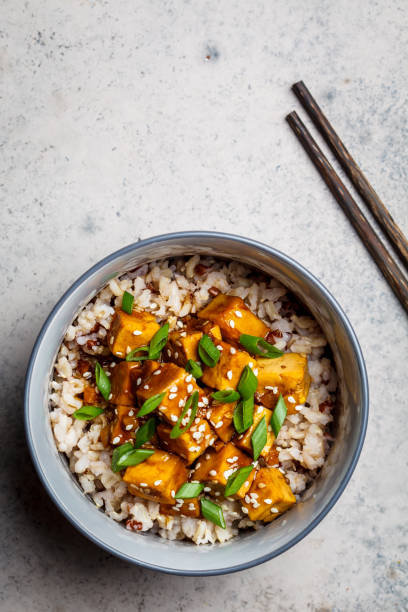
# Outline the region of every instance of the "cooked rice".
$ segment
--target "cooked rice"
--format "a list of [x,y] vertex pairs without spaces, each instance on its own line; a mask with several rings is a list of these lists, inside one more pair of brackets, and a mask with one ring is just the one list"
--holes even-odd
[[[311,316],[297,316],[287,305],[287,290],[275,278],[261,279],[249,268],[237,262],[228,262],[195,255],[189,259],[164,260],[145,265],[110,281],[81,311],[67,330],[56,360],[53,379],[50,384],[50,418],[58,450],[68,457],[70,470],[76,475],[85,493],[114,520],[124,522],[127,529],[138,531],[151,530],[166,539],[191,539],[197,544],[223,542],[237,535],[239,529],[259,528],[262,523],[250,521],[236,501],[225,500],[221,503],[226,523],[225,530],[206,520],[160,514],[158,503],[139,499],[129,494],[121,476],[110,469],[112,450],[105,448],[100,440],[101,430],[106,423],[106,417],[102,414],[89,423],[72,418],[72,413],[83,405],[80,397],[90,373],[79,374],[76,367],[82,351],[92,356],[109,353],[105,341],[115,308],[120,306],[123,292],[128,291],[135,296],[135,306],[152,312],[160,320],[168,320],[171,329],[176,328],[179,318],[198,312],[213,298],[209,290],[215,288],[224,293],[240,296],[254,313],[258,315],[272,330],[280,330],[282,337],[276,339],[276,345],[280,350],[306,353],[312,382],[306,404],[296,407],[296,414],[288,415],[276,440],[280,466],[297,498],[311,483],[324,463],[330,444],[328,426],[332,419],[331,411],[335,403],[336,375],[331,361],[325,354],[326,339],[316,321]],[[198,264],[201,275],[197,274]]]

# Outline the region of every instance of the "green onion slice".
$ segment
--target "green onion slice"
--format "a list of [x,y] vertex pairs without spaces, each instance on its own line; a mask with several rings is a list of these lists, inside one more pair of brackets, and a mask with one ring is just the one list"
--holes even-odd
[[237,391],[230,389],[225,389],[227,390],[223,390],[215,392],[211,394],[211,397],[218,402],[223,403],[231,403],[239,400],[240,399],[240,395]]
[[236,494],[247,479],[250,474],[255,467],[251,464],[238,469],[234,472],[228,479],[225,489],[224,495],[227,497]]
[[226,527],[225,520],[223,514],[222,508],[217,504],[206,498],[200,500],[201,505],[201,509],[203,517],[212,522],[218,526],[225,529]]
[[118,447],[113,451],[112,460],[112,469],[114,472],[118,472],[126,467],[135,466],[149,458],[156,451],[149,449],[134,449],[132,443],[127,443]]
[[[184,408],[174,427],[172,429],[170,433],[170,439],[176,439],[188,430],[192,424],[195,418],[198,408],[199,391],[195,391],[187,400]],[[191,414],[188,422],[186,426],[181,429],[180,425],[188,411],[191,405]]]
[[201,360],[204,364],[210,367],[214,367],[220,359],[220,352],[214,344],[211,339],[207,334],[203,334],[199,342],[198,347],[198,353]]
[[251,368],[247,365],[244,369],[241,375],[239,382],[237,386],[237,390],[240,394],[243,399],[247,399],[255,393],[258,384],[258,380]]
[[249,352],[255,355],[261,356],[265,358],[272,358],[270,359],[281,357],[284,353],[273,345],[269,343],[265,340],[263,338],[246,334],[242,334],[239,339],[239,343]]
[[144,416],[150,413],[157,408],[166,394],[166,392],[161,393],[152,396],[145,401],[136,415],[138,417]]
[[[140,361],[149,359],[149,358],[148,354],[144,355],[142,354],[144,353],[148,353],[149,351],[149,347],[147,346],[142,346],[136,348],[129,352],[126,356],[126,361]],[[142,352],[141,356],[137,353]]]
[[110,379],[106,374],[101,365],[97,362],[95,366],[95,375],[96,383],[98,388],[105,400],[108,400],[110,395],[111,387]]
[[284,400],[282,394],[280,394],[276,405],[274,410],[270,421],[275,437],[277,437],[284,421],[286,417],[287,412],[287,408]]
[[156,431],[156,421],[155,417],[152,417],[138,429],[136,433],[134,446],[136,449],[138,448],[150,440],[154,435]]
[[72,416],[76,419],[81,420],[91,420],[100,414],[104,412],[103,408],[95,406],[83,406],[75,411]]
[[238,403],[234,410],[233,417],[233,422],[237,433],[241,434],[245,432],[253,423],[254,401],[254,396],[251,397]]
[[185,367],[186,371],[192,374],[195,379],[196,379],[200,378],[203,374],[203,370],[202,369],[198,363],[191,359],[189,359],[186,364]]
[[134,300],[134,296],[128,292],[126,291],[125,291],[122,297],[122,302],[121,306],[122,310],[128,314],[132,314]]
[[175,495],[175,499],[187,499],[196,498],[203,491],[204,487],[204,483],[195,483],[185,482],[178,490]]
[[158,359],[162,350],[166,344],[168,339],[169,329],[169,325],[170,324],[166,323],[155,333],[150,342],[148,356],[149,359]]
[[251,442],[253,450],[253,454],[254,460],[257,460],[263,449],[267,441],[267,429],[266,420],[264,416],[257,426],[254,432],[251,437]]

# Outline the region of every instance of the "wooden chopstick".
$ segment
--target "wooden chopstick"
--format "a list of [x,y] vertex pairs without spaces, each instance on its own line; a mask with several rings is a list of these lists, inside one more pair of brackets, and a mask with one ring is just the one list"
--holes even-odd
[[408,313],[408,283],[399,267],[388,252],[348,190],[295,111],[286,116],[287,121],[305,150],[341,207],[394,292],[404,308]]
[[389,239],[405,268],[408,269],[408,242],[403,233],[361,170],[326,117],[303,81],[299,81],[292,86],[293,91],[331,149],[354,186],[372,213],[378,223]]

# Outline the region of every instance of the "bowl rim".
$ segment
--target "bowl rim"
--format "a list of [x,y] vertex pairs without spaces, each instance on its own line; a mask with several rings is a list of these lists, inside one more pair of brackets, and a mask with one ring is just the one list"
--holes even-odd
[[[210,231],[181,231],[162,234],[131,243],[106,256],[93,265],[75,280],[56,303],[42,325],[32,350],[26,372],[24,394],[24,420],[26,440],[34,467],[46,491],[59,510],[77,530],[94,543],[111,554],[123,560],[148,569],[174,575],[191,576],[200,576],[223,575],[240,571],[254,567],[280,555],[303,539],[316,527],[334,506],[345,489],[356,467],[364,442],[367,428],[369,408],[369,392],[367,372],[361,348],[353,328],[341,306],[326,287],[313,274],[294,259],[279,250],[253,239],[230,233]],[[34,448],[29,419],[29,393],[32,383],[32,375],[34,366],[42,341],[56,314],[66,299],[85,281],[96,271],[117,258],[149,245],[186,238],[191,239],[220,238],[254,247],[282,261],[298,271],[317,287],[334,309],[341,321],[355,353],[361,385],[362,393],[361,411],[362,415],[360,431],[355,449],[343,478],[335,491],[312,522],[299,533],[283,545],[250,561],[241,563],[232,567],[225,567],[208,570],[180,570],[153,564],[132,558],[107,544],[94,535],[90,529],[78,524],[61,503],[53,488],[49,484]]]

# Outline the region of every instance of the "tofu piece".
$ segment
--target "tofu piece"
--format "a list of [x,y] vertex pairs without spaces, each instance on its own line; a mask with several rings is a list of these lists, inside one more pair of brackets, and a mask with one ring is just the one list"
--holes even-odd
[[85,385],[83,392],[83,405],[92,405],[97,406],[99,405],[104,401],[99,391],[96,386],[92,385]]
[[151,373],[136,386],[136,395],[140,406],[148,399],[154,395],[165,392],[166,394],[159,406],[157,410],[166,421],[173,426],[179,417],[184,407],[186,400],[195,390],[200,391],[193,376],[189,374],[183,369],[172,363],[162,363],[159,368]]
[[107,339],[109,349],[116,356],[123,358],[132,350],[141,346],[148,345],[153,336],[160,327],[153,315],[147,312],[141,311],[142,312],[135,311],[130,315],[119,309],[117,309],[113,318]]
[[227,295],[223,294],[219,294],[202,310],[196,315],[200,318],[209,320],[219,325],[223,338],[230,341],[239,342],[239,338],[241,334],[248,334],[264,338],[270,330],[257,316],[253,314],[240,297]]
[[183,500],[181,499],[175,500],[175,505],[160,504],[160,510],[159,510],[161,514],[177,516],[185,516],[195,518],[200,518],[201,514],[201,508],[200,503],[198,498],[192,498]]
[[205,419],[196,418],[191,427],[184,433],[176,439],[171,439],[170,434],[172,426],[162,422],[157,428],[157,433],[163,446],[168,450],[181,456],[189,465],[207,449],[217,439],[209,424]]
[[128,485],[128,489],[129,493],[138,497],[161,503],[174,505],[175,501],[174,496],[177,491],[183,483],[187,481],[188,477],[188,471],[183,462],[179,457],[161,450],[155,450],[155,453],[138,465],[126,468],[123,479]]
[[[199,459],[190,480],[197,480],[201,482],[206,482],[213,492],[219,492],[223,493],[226,484],[230,475],[237,469],[251,464],[251,459],[232,443],[225,444],[217,451],[210,449]],[[238,491],[233,497],[237,499],[243,498],[250,487],[256,470],[254,469]]]
[[113,368],[110,380],[111,382],[111,390],[112,396],[110,400],[112,404],[125,405],[131,406],[135,404],[136,398],[132,389],[132,381],[131,372],[134,371],[140,372],[142,368],[142,362],[132,362],[122,361]]
[[236,349],[226,342],[219,341],[218,346],[222,347],[220,358],[217,364],[213,367],[205,366],[203,369],[203,375],[200,380],[205,384],[218,390],[229,389],[236,389],[243,370],[245,366],[251,364],[255,367],[255,359],[246,352]]
[[270,425],[270,421],[272,416],[272,411],[262,406],[255,405],[253,419],[253,423],[247,431],[237,437],[234,441],[237,447],[246,452],[252,457],[253,455],[253,450],[251,441],[251,437],[257,426],[263,417],[265,417],[267,428],[267,441],[262,451],[260,456],[265,457],[267,456],[273,444],[275,437]]
[[233,425],[233,414],[237,402],[227,403],[220,403],[213,401],[210,409],[208,418],[218,437],[224,442],[229,442],[235,433],[235,429]]
[[296,413],[295,406],[302,404],[306,401],[308,395],[311,379],[308,371],[307,358],[306,354],[296,353],[286,353],[282,356],[275,359],[270,359],[260,358],[256,360],[256,365],[258,369],[258,385],[257,392],[263,404],[273,409],[281,392],[284,397],[288,410],[288,414]]
[[165,359],[173,362],[182,367],[184,367],[189,359],[196,361],[198,360],[198,355],[197,350],[198,344],[203,334],[201,331],[193,331],[189,332],[182,329],[173,331],[169,334],[169,338],[165,350]]
[[134,432],[139,428],[139,419],[137,419],[135,415],[137,411],[133,406],[125,405],[117,405],[115,408],[115,418],[110,427],[110,432],[109,439],[111,444],[115,446],[123,444],[133,439],[134,437]]
[[296,503],[296,499],[281,472],[276,468],[267,467],[259,469],[257,473],[250,489],[242,502],[243,507],[248,510],[248,518],[253,521],[260,520],[266,522],[270,522],[292,507]]

